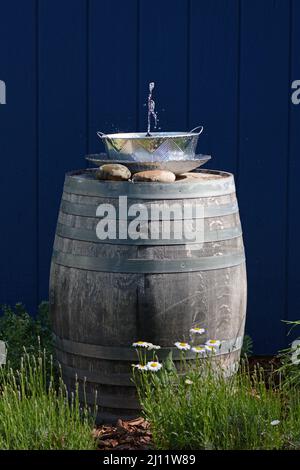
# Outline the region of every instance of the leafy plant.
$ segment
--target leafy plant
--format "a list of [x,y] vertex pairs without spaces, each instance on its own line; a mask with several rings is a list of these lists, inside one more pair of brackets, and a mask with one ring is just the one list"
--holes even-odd
[[[281,361],[281,366],[277,371],[282,375],[282,379],[284,386],[290,387],[290,385],[300,387],[300,339],[293,341],[290,347],[286,349],[281,351],[278,356]],[[300,320],[298,321],[292,321],[284,322],[292,326],[291,327],[290,332],[295,328],[300,326]]]
[[53,355],[53,343],[49,317],[49,307],[47,302],[42,302],[39,307],[37,315],[35,318],[29,315],[23,305],[19,303],[13,308],[8,306],[2,306],[2,314],[0,317],[0,339],[6,343],[7,351],[7,359],[11,368],[15,370],[19,367],[20,361],[25,349],[30,354],[37,354],[40,349],[45,349],[47,356]]
[[21,361],[19,370],[14,371],[6,366],[0,367],[0,449],[29,450],[78,449],[95,449],[95,442],[92,435],[93,421],[86,406],[80,409],[78,394],[78,386],[75,394],[69,397],[65,386],[60,377],[58,388],[55,386],[53,374],[47,377],[46,368],[47,360],[46,355],[40,353],[36,356],[25,353]]
[[241,356],[242,358],[246,356],[249,357],[253,354],[253,341],[250,335],[245,334],[241,351]]

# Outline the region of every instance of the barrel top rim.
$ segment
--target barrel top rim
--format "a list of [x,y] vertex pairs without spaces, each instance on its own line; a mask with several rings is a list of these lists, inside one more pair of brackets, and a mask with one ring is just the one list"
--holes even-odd
[[[234,178],[232,173],[220,170],[208,169],[200,169],[198,170],[189,172],[187,173],[194,174],[201,174],[216,175],[222,178],[212,178],[205,180],[210,182],[217,181],[223,181],[227,179]],[[68,177],[76,181],[81,181],[79,180],[87,181],[91,180],[86,177],[91,175],[96,172],[96,168],[88,168],[84,169],[73,170],[66,173],[66,177]],[[137,186],[142,186],[157,185],[157,182],[143,182],[121,181],[101,180],[97,180],[97,183],[104,185],[108,185],[112,183],[117,186],[118,185],[123,185],[125,184]],[[176,185],[187,185],[192,183],[196,183],[197,181],[193,179],[179,179],[172,183],[158,183],[161,185],[168,187]]]
[[[193,172],[184,173],[182,178],[172,183],[148,182],[116,181],[107,180],[99,181],[93,175],[97,169],[84,169],[72,171],[67,173],[65,179],[64,191],[78,194],[82,194],[90,196],[101,196],[105,198],[115,196],[125,195],[129,198],[148,199],[175,199],[218,196],[228,194],[235,193],[235,187],[233,174],[216,170],[201,170]],[[189,175],[189,177],[184,177],[185,175]],[[208,177],[199,176],[204,175]]]

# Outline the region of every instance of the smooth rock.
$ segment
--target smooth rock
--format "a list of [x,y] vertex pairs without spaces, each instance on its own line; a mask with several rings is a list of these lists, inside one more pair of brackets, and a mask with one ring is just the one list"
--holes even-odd
[[103,164],[96,172],[96,178],[100,180],[111,180],[120,181],[127,180],[131,177],[131,173],[127,167],[123,165],[119,164]]
[[155,182],[166,183],[170,183],[174,182],[176,178],[175,174],[169,171],[165,170],[147,170],[149,171],[144,171],[136,173],[133,177],[132,179],[133,181],[144,182]]

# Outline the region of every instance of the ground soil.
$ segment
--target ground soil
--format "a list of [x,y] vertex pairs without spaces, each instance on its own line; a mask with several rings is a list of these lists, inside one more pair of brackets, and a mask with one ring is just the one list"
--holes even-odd
[[141,417],[133,420],[127,421],[118,420],[116,426],[104,425],[98,428],[93,431],[99,450],[147,450],[152,449],[150,426],[149,423]]

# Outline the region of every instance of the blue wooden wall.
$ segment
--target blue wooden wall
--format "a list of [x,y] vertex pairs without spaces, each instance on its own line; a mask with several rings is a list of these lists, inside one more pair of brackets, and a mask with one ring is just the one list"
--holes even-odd
[[145,103],[148,81],[156,81],[155,96],[160,117],[160,124],[164,130],[188,130],[201,123],[206,127],[198,150],[213,156],[209,167],[231,171],[235,174],[247,253],[249,292],[247,332],[254,338],[256,353],[272,353],[286,345],[286,328],[280,320],[300,318],[300,250],[299,235],[300,107],[291,104],[291,82],[300,78],[300,0],[0,0],[0,80],[6,81],[7,105],[0,105],[0,199],[1,203],[0,284],[0,303],[23,301],[33,312],[39,301],[48,297],[48,276],[54,232],[65,171],[86,166],[83,157],[86,153],[101,151],[101,144],[95,134],[96,130],[144,130],[146,125]]

